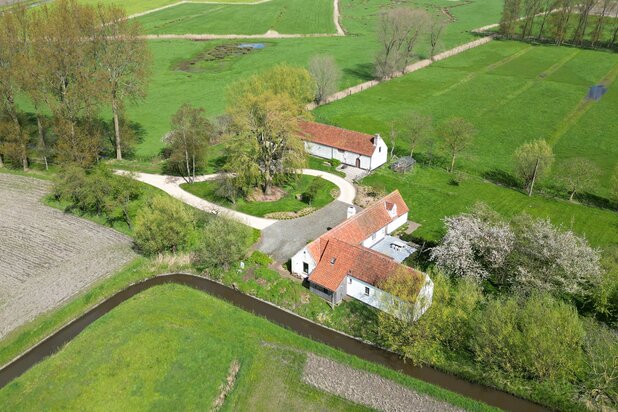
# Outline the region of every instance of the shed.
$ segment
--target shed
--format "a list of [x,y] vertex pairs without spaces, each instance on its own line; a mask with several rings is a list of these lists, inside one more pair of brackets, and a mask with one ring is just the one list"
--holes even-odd
[[410,171],[414,166],[416,162],[414,158],[410,156],[406,156],[406,157],[399,158],[398,160],[391,165],[391,169],[396,172],[399,173],[404,173]]

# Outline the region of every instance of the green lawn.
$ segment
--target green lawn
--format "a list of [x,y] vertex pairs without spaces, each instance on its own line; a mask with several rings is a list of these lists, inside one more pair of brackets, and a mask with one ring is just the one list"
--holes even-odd
[[227,376],[230,364],[236,360],[241,364],[234,388],[224,404],[224,410],[363,410],[358,406],[336,397],[318,391],[300,381],[306,351],[310,351],[362,369],[370,370],[419,391],[473,410],[490,410],[481,404],[392,371],[357,359],[300,336],[198,291],[177,285],[167,285],[151,289],[126,302],[91,325],[61,351],[34,367],[0,391],[0,402],[5,410],[18,411],[43,410],[208,410]]
[[288,34],[336,33],[333,17],[333,0],[272,0],[266,3],[255,5],[203,4],[184,4],[142,16],[136,19],[141,23],[148,34],[262,34],[270,30]]
[[[344,73],[339,87],[344,88],[372,79],[372,65],[377,48],[376,29],[378,11],[394,2],[390,0],[341,0],[342,25],[349,35],[344,37],[265,40],[266,48],[245,54],[236,54],[214,60],[204,56],[220,45],[239,45],[242,41],[220,41],[198,42],[187,40],[153,40],[149,42],[154,58],[153,74],[146,100],[138,106],[128,105],[127,118],[141,125],[145,132],[144,141],[137,146],[137,157],[142,160],[148,160],[157,155],[162,147],[161,139],[169,131],[171,115],[185,102],[204,108],[208,116],[213,118],[224,113],[226,105],[225,90],[233,82],[281,63],[305,67],[312,56],[318,54],[328,54],[333,55]],[[451,12],[457,20],[447,25],[440,48],[447,49],[475,38],[468,30],[499,21],[501,5],[493,0],[473,0],[468,3],[455,3],[444,0],[425,2],[415,0],[407,4],[430,7],[433,14],[442,15],[438,7],[452,7]],[[286,18],[294,27],[279,26],[280,31],[298,30],[294,21]],[[422,58],[427,55],[427,48],[425,40],[419,49]],[[190,70],[180,70],[183,62],[194,62]],[[145,1],[123,3],[127,7],[135,8],[137,3],[144,5]],[[252,20],[261,21],[262,15],[252,16]],[[104,111],[103,116],[110,118],[109,112]],[[229,29],[240,30],[240,25]],[[251,7],[263,7],[269,3]],[[230,23],[217,22],[222,25]]]
[[[287,194],[279,200],[270,202],[263,202],[249,201],[242,199],[238,199],[235,204],[231,204],[229,200],[219,197],[216,193],[218,186],[217,181],[208,181],[191,184],[182,184],[181,187],[185,190],[197,196],[207,200],[233,209],[250,215],[262,217],[270,213],[281,212],[297,212],[308,207],[319,209],[334,200],[332,194],[338,187],[329,181],[311,176],[301,175],[297,180],[292,182],[283,188]],[[310,204],[297,198],[305,192],[314,179],[319,179],[320,183],[319,190],[315,198]]]
[[574,204],[564,200],[547,198],[540,196],[529,197],[524,193],[488,182],[472,175],[464,179],[457,185],[451,183],[453,176],[442,169],[425,167],[418,167],[413,171],[404,175],[396,174],[386,168],[382,168],[363,180],[362,183],[389,191],[399,189],[410,208],[410,219],[423,225],[413,235],[432,241],[438,241],[444,235],[443,217],[456,215],[470,210],[476,202],[484,202],[504,216],[509,217],[524,212],[536,217],[549,218],[553,222],[586,237],[592,245],[600,247],[618,244],[618,213],[603,209]]
[[[480,175],[487,175],[513,172],[512,152],[524,142],[541,138],[546,139],[554,148],[557,164],[551,177],[559,177],[561,165],[575,157],[587,157],[604,171],[594,195],[604,196],[608,194],[610,176],[618,158],[617,136],[618,90],[615,81],[618,71],[618,54],[563,47],[535,46],[523,43],[496,41],[437,63],[430,67],[315,110],[316,117],[321,121],[370,133],[378,132],[388,138],[392,121],[401,121],[412,110],[432,115],[436,124],[452,116],[462,116],[474,124],[478,131],[473,143],[459,158],[458,167]],[[610,90],[599,102],[585,101],[589,87],[603,82]],[[408,152],[403,135],[397,142],[397,148],[400,153]],[[418,149],[426,153],[431,145],[425,144]]]

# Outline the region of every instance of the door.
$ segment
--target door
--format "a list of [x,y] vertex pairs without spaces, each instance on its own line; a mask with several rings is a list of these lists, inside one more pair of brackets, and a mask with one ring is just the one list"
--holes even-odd
[[358,158],[356,160],[355,166],[358,168],[362,167],[361,166],[361,160],[362,159]]

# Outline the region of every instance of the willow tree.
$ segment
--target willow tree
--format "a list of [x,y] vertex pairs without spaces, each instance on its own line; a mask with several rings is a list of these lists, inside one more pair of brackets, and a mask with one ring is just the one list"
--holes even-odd
[[288,174],[292,174],[304,165],[305,157],[304,146],[298,135],[298,125],[296,105],[292,98],[285,94],[276,94],[271,91],[266,91],[256,95],[247,95],[230,111],[236,131],[228,145],[228,161],[226,167],[228,171],[235,174],[238,188],[243,189],[260,186],[266,196],[271,194],[274,181]]
[[304,69],[285,66],[278,66],[268,71],[255,75],[232,86],[228,93],[229,106],[227,111],[232,121],[232,135],[228,142],[226,170],[234,175],[233,182],[237,189],[244,191],[260,186],[266,195],[271,194],[274,182],[294,173],[304,165],[305,159],[304,145],[298,136],[299,129],[298,122],[299,117],[307,116],[305,106],[314,98],[314,83],[308,71]]
[[127,101],[138,102],[145,97],[150,70],[151,55],[146,42],[143,38],[141,26],[134,20],[128,19],[124,9],[116,6],[99,6],[97,10],[98,29],[96,38],[95,53],[96,63],[101,79],[103,99],[111,106],[114,128],[116,159],[122,160],[123,139],[121,135],[121,118]]

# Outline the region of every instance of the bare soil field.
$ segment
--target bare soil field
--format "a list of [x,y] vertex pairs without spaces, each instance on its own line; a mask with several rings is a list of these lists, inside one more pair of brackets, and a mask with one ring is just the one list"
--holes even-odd
[[135,255],[131,248],[131,239],[113,230],[65,213],[42,204],[41,199],[48,191],[49,183],[41,180],[0,173],[0,338],[43,312],[47,311],[99,279],[115,271],[133,259]]

